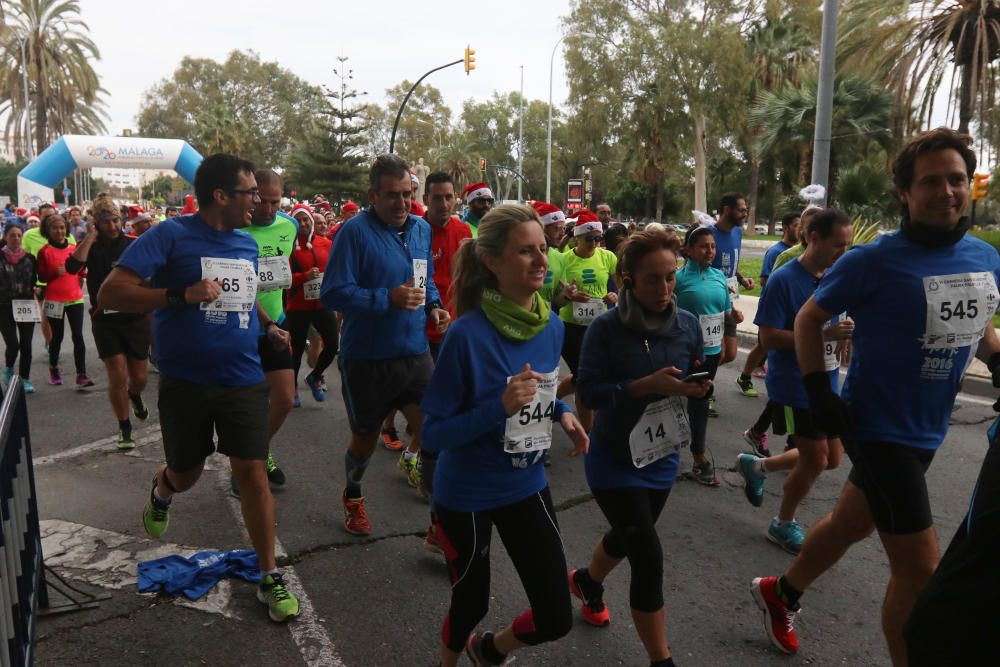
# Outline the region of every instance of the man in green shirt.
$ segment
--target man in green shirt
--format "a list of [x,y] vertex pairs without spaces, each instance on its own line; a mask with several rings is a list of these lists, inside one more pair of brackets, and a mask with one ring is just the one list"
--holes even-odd
[[462,197],[468,208],[463,219],[470,227],[473,239],[477,237],[479,221],[494,206],[494,197],[492,192],[485,182],[477,182],[469,185],[463,190]]
[[[277,173],[269,169],[258,169],[255,174],[260,201],[253,210],[251,225],[245,228],[258,243],[258,302],[269,318],[283,327],[283,290],[291,287],[290,258],[299,227],[294,219],[281,212],[282,180]],[[259,353],[269,392],[268,436],[270,441],[286,419],[288,414],[295,405],[296,393],[293,362],[290,348],[278,350],[262,335],[259,341]],[[277,486],[284,485],[286,477],[269,452],[266,464],[269,482]],[[235,481],[231,486],[234,495],[239,495]]]
[[544,300],[551,304],[554,295],[555,281],[554,276],[561,273],[563,254],[560,249],[560,245],[565,233],[564,228],[566,221],[566,216],[562,211],[553,205],[545,202],[534,202],[532,205],[538,214],[542,222],[547,244],[548,269],[543,286],[539,292]]

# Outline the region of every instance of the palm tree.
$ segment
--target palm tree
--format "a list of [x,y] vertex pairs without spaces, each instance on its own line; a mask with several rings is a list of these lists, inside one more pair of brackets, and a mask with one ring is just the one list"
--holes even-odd
[[[0,37],[0,49],[3,53],[3,61],[0,65],[0,113],[8,112],[5,134],[12,138],[17,152],[25,153],[28,125],[33,123],[35,141],[39,154],[61,133],[74,131],[92,133],[106,131],[102,117],[107,117],[101,96],[106,94],[90,62],[101,58],[97,47],[87,34],[89,28],[79,17],[80,9],[77,0],[20,0],[19,4],[8,5],[10,15]],[[26,72],[29,80],[29,93],[34,119],[28,118],[26,112],[28,101],[24,97],[23,76]]]
[[480,146],[476,140],[454,132],[443,145],[431,149],[430,154],[431,164],[435,165],[435,168],[449,173],[455,182],[456,190],[460,192],[468,184],[477,181],[481,178],[478,162],[473,157],[480,151]]
[[[839,157],[845,155],[866,155],[873,146],[890,150],[893,143],[890,126],[894,103],[890,94],[868,78],[855,74],[843,73],[837,75],[834,85],[831,160],[831,181],[829,191],[833,194]],[[803,185],[809,182],[815,124],[818,77],[814,73],[804,77],[800,85],[788,84],[778,91],[761,93],[757,103],[750,111],[751,122],[763,128],[757,144],[761,154],[779,155],[784,151],[795,151],[799,156],[799,184]]]
[[[815,49],[815,45],[790,14],[779,17],[766,16],[752,25],[747,38],[748,54],[753,63],[754,73],[751,85],[750,100],[756,100],[763,91],[775,91],[787,83],[799,84],[805,62]],[[760,126],[751,126],[752,137],[750,141],[750,194],[748,230],[753,230],[755,225],[762,159],[756,147],[761,131]],[[770,220],[769,234],[774,232],[774,221]]]
[[242,146],[240,140],[239,123],[230,108],[219,105],[215,105],[198,116],[197,124],[200,129],[197,138],[197,143],[208,153],[222,153],[239,154]]
[[[860,64],[875,72],[901,102],[899,115],[894,124],[900,133],[907,133],[931,120],[935,94],[948,76],[950,92],[949,106],[958,106],[958,130],[967,133],[977,107],[980,122],[984,121],[996,88],[996,74],[991,64],[1000,59],[1000,0],[854,0],[847,5],[838,47],[839,55],[846,65]],[[960,77],[957,90],[954,79],[956,74]],[[957,105],[953,97],[958,92]]]

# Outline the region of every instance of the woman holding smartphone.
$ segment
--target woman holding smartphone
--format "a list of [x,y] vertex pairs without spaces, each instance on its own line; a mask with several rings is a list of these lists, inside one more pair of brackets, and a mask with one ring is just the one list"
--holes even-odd
[[620,287],[618,307],[596,318],[586,333],[581,352],[577,389],[583,402],[597,409],[591,447],[585,462],[588,483],[611,528],[596,545],[588,567],[573,570],[568,577],[571,593],[583,601],[583,617],[590,625],[607,626],[611,616],[603,600],[604,580],[627,557],[631,569],[630,600],[632,619],[653,667],[674,666],[666,640],[663,592],[663,552],[655,525],[674,483],[679,466],[679,449],[689,443],[692,436],[683,399],[708,397],[713,385],[707,378],[683,380],[698,370],[705,355],[698,318],[679,308],[674,296],[679,239],[662,231],[633,233],[620,247],[617,276]]

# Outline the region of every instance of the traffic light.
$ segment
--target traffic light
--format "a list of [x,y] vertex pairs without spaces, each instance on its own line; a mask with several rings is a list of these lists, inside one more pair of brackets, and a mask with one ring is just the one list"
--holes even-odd
[[467,46],[465,50],[464,59],[464,68],[467,75],[469,74],[471,70],[475,69],[475,51]]
[[487,161],[485,158],[481,158],[480,161],[480,171],[485,172],[487,169]]
[[973,201],[987,197],[990,177],[990,174],[975,174],[973,178],[971,197]]

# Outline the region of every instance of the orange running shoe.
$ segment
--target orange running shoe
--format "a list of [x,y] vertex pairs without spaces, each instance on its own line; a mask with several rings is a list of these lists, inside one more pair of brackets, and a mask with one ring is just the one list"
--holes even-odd
[[342,502],[344,509],[344,525],[346,530],[353,535],[362,536],[368,536],[372,531],[372,527],[366,511],[364,498],[352,499],[347,498],[346,488],[342,496]]
[[394,428],[382,429],[381,434],[385,448],[391,451],[401,451],[405,446],[403,442],[400,438],[396,429]]

